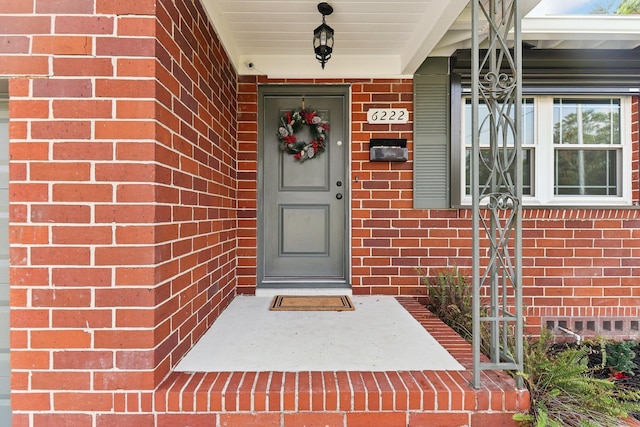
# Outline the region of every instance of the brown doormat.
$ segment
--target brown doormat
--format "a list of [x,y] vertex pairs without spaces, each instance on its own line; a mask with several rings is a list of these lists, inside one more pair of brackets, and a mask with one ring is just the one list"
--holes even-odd
[[286,311],[352,311],[355,309],[352,302],[348,296],[299,296],[282,295],[274,297],[269,310]]

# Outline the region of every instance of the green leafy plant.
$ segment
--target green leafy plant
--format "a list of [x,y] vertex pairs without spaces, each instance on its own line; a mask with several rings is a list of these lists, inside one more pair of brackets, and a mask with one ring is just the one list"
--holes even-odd
[[[441,271],[434,277],[425,276],[420,270],[422,280],[427,289],[427,308],[436,315],[469,343],[473,342],[473,307],[472,296],[473,292],[472,285],[468,279],[460,273],[456,266]],[[486,355],[490,355],[491,341],[491,325],[484,321],[480,326],[480,351]],[[488,311],[487,306],[480,306],[481,316],[486,316]],[[508,340],[513,348],[513,336],[509,336]],[[509,329],[509,334],[513,335],[513,330]]]
[[637,345],[637,341],[613,341],[607,343],[605,347],[606,355],[606,359],[605,363],[612,371],[617,372],[631,374],[633,375],[634,371],[637,367],[633,360],[634,360],[636,354],[633,350]]
[[422,276],[422,280],[427,289],[427,308],[435,314],[445,323],[453,329],[464,338],[469,341],[472,339],[472,290],[471,285],[465,277],[461,275],[458,268],[455,267],[439,272],[436,277],[432,277]]
[[518,414],[513,418],[525,424],[540,427],[611,427],[620,425],[620,418],[626,417],[628,413],[639,411],[640,405],[636,402],[640,397],[640,393],[618,388],[613,381],[606,379],[594,378],[588,364],[589,347],[584,345],[571,347],[555,352],[550,351],[552,340],[551,334],[545,330],[538,341],[526,343],[525,349],[524,370],[521,374],[531,395],[531,408],[528,414]]
[[625,15],[634,14],[640,14],[640,0],[623,0],[616,11],[617,14],[627,14]]

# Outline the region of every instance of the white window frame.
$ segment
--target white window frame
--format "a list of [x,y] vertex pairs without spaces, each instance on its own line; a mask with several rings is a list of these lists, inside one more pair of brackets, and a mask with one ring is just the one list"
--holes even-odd
[[[630,96],[618,95],[595,95],[555,94],[553,95],[523,95],[523,99],[533,99],[534,111],[534,146],[528,145],[522,147],[531,149],[532,157],[531,161],[532,165],[531,178],[532,196],[523,195],[523,205],[528,206],[566,206],[570,207],[623,206],[632,206],[632,141],[631,128],[632,104]],[[562,196],[554,195],[554,175],[553,171],[554,159],[553,128],[553,114],[554,100],[559,98],[582,99],[588,100],[599,99],[620,99],[621,174],[620,178],[621,194],[617,196]],[[471,195],[467,195],[465,190],[466,184],[465,127],[466,101],[469,97],[463,95],[461,105],[461,120],[459,181],[460,185],[461,205],[465,206],[472,205]]]

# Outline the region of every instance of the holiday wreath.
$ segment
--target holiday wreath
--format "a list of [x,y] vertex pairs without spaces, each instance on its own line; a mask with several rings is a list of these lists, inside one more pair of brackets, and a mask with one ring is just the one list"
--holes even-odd
[[[316,111],[303,109],[285,112],[280,118],[280,125],[278,131],[278,136],[280,149],[289,154],[292,154],[294,158],[302,162],[306,160],[314,157],[325,151],[326,143],[326,132],[329,128],[328,124],[322,120]],[[312,140],[308,142],[298,140],[295,134],[300,130],[303,125],[310,126],[312,136]]]

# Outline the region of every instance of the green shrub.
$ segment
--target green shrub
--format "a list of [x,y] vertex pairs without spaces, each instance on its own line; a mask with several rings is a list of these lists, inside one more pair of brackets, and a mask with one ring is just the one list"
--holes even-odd
[[633,341],[613,341],[607,343],[605,347],[606,353],[606,358],[605,365],[615,372],[625,373],[633,375],[634,371],[637,367],[633,360],[634,360],[636,353],[632,350],[637,346],[637,342]]
[[[535,342],[525,341],[523,371],[519,373],[523,378],[531,396],[531,408],[528,414],[518,414],[513,417],[523,424],[538,427],[611,427],[620,425],[620,419],[625,417],[631,412],[640,412],[640,392],[618,387],[611,379],[594,378],[593,373],[609,364],[634,370],[632,350],[633,344],[622,344],[606,349],[603,343],[596,347],[589,345],[568,346],[564,349],[551,351],[553,340],[550,332],[544,329],[542,336]],[[427,289],[427,308],[468,341],[472,342],[472,285],[455,267],[441,272],[435,277],[421,277]],[[486,321],[480,326],[481,350],[486,355],[489,348],[490,326]],[[594,368],[588,367],[588,356],[591,351],[602,352],[602,364]],[[486,307],[482,307],[481,312],[486,313]],[[508,336],[507,341],[511,342],[513,337]],[[510,329],[506,334],[513,335]]]
[[517,414],[514,419],[538,427],[559,427],[563,426],[576,427],[604,427],[620,425],[620,418],[626,417],[629,412],[635,412],[640,409],[640,405],[634,402],[640,399],[640,392],[619,389],[614,382],[608,379],[594,378],[588,364],[589,347],[584,345],[567,348],[557,352],[550,352],[552,341],[551,334],[545,330],[539,340],[533,343],[526,342],[523,377],[531,397],[531,408],[528,414]]

